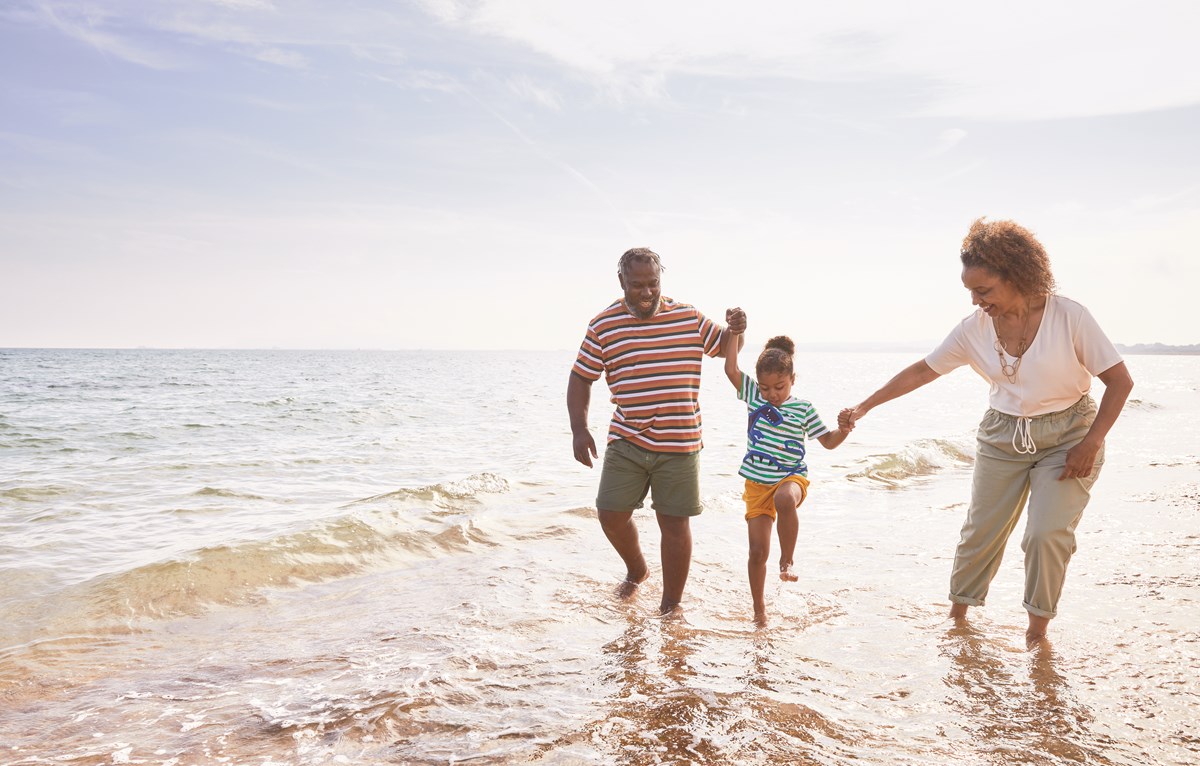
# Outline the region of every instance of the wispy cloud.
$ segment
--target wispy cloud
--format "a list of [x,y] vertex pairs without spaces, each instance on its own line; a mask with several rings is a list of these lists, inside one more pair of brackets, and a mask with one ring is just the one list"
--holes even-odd
[[551,89],[537,85],[526,75],[520,75],[508,78],[507,83],[510,92],[520,100],[533,103],[554,111],[559,111],[562,106],[560,97]]
[[7,145],[27,155],[33,155],[65,165],[75,162],[87,161],[89,162],[106,159],[103,154],[92,147],[77,143],[12,132],[0,132],[0,147]]
[[206,0],[206,2],[219,6],[240,10],[276,10],[275,4],[269,0]]
[[378,81],[390,84],[406,90],[424,90],[455,94],[463,93],[465,89],[461,82],[454,76],[438,71],[422,69],[413,69],[394,75],[376,74],[372,76]]
[[958,128],[953,128],[942,131],[938,136],[936,146],[924,155],[925,158],[930,158],[945,154],[953,149],[961,143],[968,135],[966,131]]
[[516,125],[497,110],[491,107],[469,90],[462,91],[482,109],[506,127],[536,154],[541,159],[555,166],[580,183],[598,198],[603,205],[632,237],[636,239],[640,238],[640,232],[630,219],[613,201],[610,195],[601,187],[572,165],[552,155]]
[[305,68],[308,63],[308,59],[297,51],[283,49],[276,47],[267,47],[253,54],[254,58],[264,62],[291,68]]
[[84,43],[101,53],[132,63],[158,70],[168,70],[180,68],[185,63],[175,54],[138,43],[107,28],[111,15],[95,6],[86,4],[55,6],[48,2],[39,2],[36,7],[41,22],[66,36]]
[[569,4],[548,0],[483,0],[475,4],[427,0],[421,5],[445,23],[516,42],[593,79],[605,93],[659,98],[664,89],[643,86],[660,78],[686,74],[719,77],[765,76],[831,82],[908,79],[924,98],[926,114],[989,119],[1038,119],[1136,112],[1200,103],[1200,48],[1192,40],[1200,22],[1200,4],[1185,2],[1139,3],[1123,0],[1086,12],[1071,4],[1052,5],[1026,0],[1007,4],[1002,15],[982,6],[950,6],[932,1],[898,4],[882,0],[841,6],[782,5],[766,0],[747,0],[733,17],[717,0],[645,3],[638,0],[611,0],[602,4]]

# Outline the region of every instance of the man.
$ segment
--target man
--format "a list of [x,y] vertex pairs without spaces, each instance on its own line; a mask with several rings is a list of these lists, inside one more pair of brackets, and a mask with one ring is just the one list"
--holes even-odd
[[[680,603],[690,567],[692,543],[689,518],[700,513],[698,456],[702,446],[698,397],[703,356],[723,356],[723,329],[690,306],[660,295],[661,260],[657,254],[643,247],[625,252],[619,262],[618,276],[624,295],[591,320],[569,379],[567,397],[575,459],[590,468],[598,452],[587,425],[592,383],[604,374],[616,407],[611,422],[596,504],[602,529],[628,569],[621,592],[628,596],[649,574],[632,514],[650,492],[660,531],[663,590],[660,611],[665,615]],[[731,329],[740,333],[746,328],[743,314]]]

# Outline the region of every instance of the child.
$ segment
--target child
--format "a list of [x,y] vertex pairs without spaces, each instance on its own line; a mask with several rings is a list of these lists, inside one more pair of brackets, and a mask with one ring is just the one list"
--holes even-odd
[[[793,366],[794,343],[787,336],[777,336],[768,341],[757,361],[755,378],[746,375],[738,367],[738,335],[727,330],[724,339],[725,373],[738,392],[738,398],[746,402],[749,414],[747,449],[739,474],[746,480],[743,498],[746,504],[749,545],[748,573],[757,625],[766,623],[764,596],[766,565],[770,550],[772,526],[777,516],[780,547],[780,580],[795,581],[799,578],[792,570],[793,556],[798,534],[798,508],[804,501],[809,483],[805,461],[805,438],[815,438],[828,450],[843,443],[853,426],[846,417],[844,427],[831,431],[824,425],[810,402],[790,396],[795,378]],[[727,323],[744,321],[744,313],[739,307],[727,310]]]

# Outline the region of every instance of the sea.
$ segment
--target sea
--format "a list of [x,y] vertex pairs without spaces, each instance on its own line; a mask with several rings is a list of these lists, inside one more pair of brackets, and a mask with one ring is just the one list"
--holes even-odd
[[[1078,545],[1049,643],[1026,648],[1020,525],[987,600],[963,625],[947,620],[949,571],[969,495],[975,427],[986,407],[986,385],[965,368],[872,412],[836,451],[809,445],[810,494],[802,509],[795,584],[767,580],[768,625],[755,627],[745,568],[747,546],[737,470],[744,445],[745,413],[716,360],[706,360],[703,387],[702,515],[693,520],[694,557],[681,611],[661,617],[657,527],[651,509],[636,512],[652,575],[630,599],[617,594],[624,570],[599,528],[593,504],[599,472],[574,462],[564,395],[574,352],[127,350],[0,350],[0,764],[256,764],[855,764],[1014,764],[1200,764],[1200,356],[1128,356],[1136,389],[1107,441],[1107,461],[1079,528]],[[796,390],[830,423],[921,353],[800,352]],[[594,385],[589,423],[601,443],[612,407],[603,381]]]

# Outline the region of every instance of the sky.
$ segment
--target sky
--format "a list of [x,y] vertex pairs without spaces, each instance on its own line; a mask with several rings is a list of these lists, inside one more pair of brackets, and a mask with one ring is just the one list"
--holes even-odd
[[721,320],[730,305],[747,310],[751,344],[782,332],[806,344],[933,345],[973,308],[960,280],[959,244],[974,218],[1013,219],[1035,232],[1049,253],[1060,293],[1086,304],[1115,343],[1200,344],[1200,99],[1200,2],[787,2],[483,0],[172,0],[2,0],[0,15],[0,347],[574,349],[591,317],[619,296],[616,261],[628,247],[649,246],[663,257],[663,292]]

